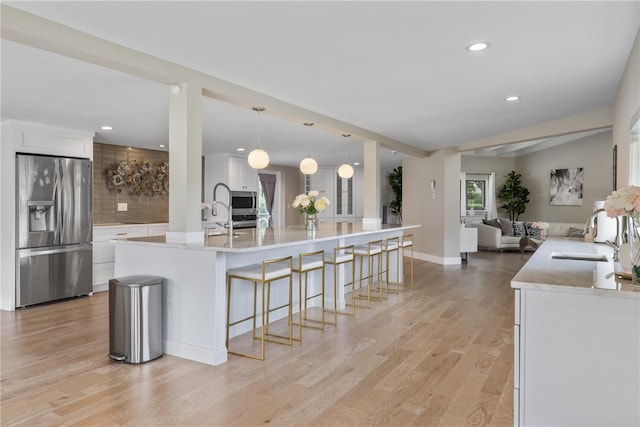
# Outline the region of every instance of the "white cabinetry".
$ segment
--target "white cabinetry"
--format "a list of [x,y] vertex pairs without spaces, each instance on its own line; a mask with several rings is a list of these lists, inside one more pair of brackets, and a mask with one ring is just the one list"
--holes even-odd
[[164,235],[168,230],[168,224],[150,224],[146,225],[97,226],[93,228],[93,292],[96,292],[108,290],[108,281],[114,277],[115,253],[114,244],[109,242],[109,240],[151,236],[160,235]]
[[[227,185],[234,191],[257,191],[258,187],[258,176],[257,171],[249,166],[246,158],[227,155],[213,155],[205,157],[205,185],[204,192],[206,201],[211,201],[213,197],[213,188],[216,184],[221,182]],[[222,194],[223,200],[226,200],[227,194]]]
[[258,176],[257,171],[249,166],[246,158],[229,156],[228,164],[229,170],[228,177],[229,175],[228,184],[233,190],[248,191],[257,191],[258,187]]
[[330,200],[331,204],[325,211],[318,215],[320,221],[332,222],[333,221],[353,221],[362,218],[363,214],[363,201],[364,195],[362,194],[363,182],[363,170],[355,170],[354,176],[349,179],[344,179],[339,177],[335,168],[319,168],[317,173],[311,176],[311,185],[310,189],[319,191],[321,196],[325,196]]
[[317,172],[310,176],[310,190],[318,191],[320,196],[323,196],[330,200],[330,205],[322,212],[318,214],[318,219],[323,222],[332,222],[333,220],[335,205],[335,170],[331,168],[319,168]]
[[615,290],[607,290],[599,294],[592,294],[541,289],[517,289],[515,294],[514,355],[514,425],[640,425],[640,335],[638,331],[640,320],[640,298],[623,297]]
[[351,220],[355,219],[355,208],[354,204],[355,200],[354,193],[354,185],[355,177],[344,179],[339,176],[336,171],[335,175],[336,189],[336,196],[334,212],[336,221]]

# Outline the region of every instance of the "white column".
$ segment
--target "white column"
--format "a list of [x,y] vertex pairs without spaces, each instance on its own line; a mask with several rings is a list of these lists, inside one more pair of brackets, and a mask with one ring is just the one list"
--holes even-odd
[[380,147],[380,143],[376,141],[365,141],[363,145],[364,171],[364,216],[362,222],[364,228],[377,228],[381,223],[381,204],[380,171],[380,159],[379,155]]
[[169,230],[166,235],[166,240],[173,242],[198,242],[204,240],[204,235],[201,229],[200,207],[201,201],[202,149],[202,85],[191,83],[170,86],[169,148],[170,183],[169,196]]

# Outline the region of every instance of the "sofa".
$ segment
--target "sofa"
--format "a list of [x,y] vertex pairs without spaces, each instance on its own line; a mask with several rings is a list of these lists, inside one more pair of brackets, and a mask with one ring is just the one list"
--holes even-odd
[[[465,225],[471,227],[478,229],[478,249],[492,251],[517,250],[535,250],[543,241],[546,237],[569,237],[583,239],[582,231],[585,224],[577,223],[571,223],[549,222],[543,234],[537,234],[511,235],[504,235],[505,225],[507,229],[505,234],[511,234],[505,222],[511,222],[507,219],[498,219],[503,227],[487,224],[487,222],[491,223],[492,221],[475,222]],[[527,237],[529,241],[523,241],[523,245],[520,244],[523,237]],[[522,221],[523,225],[534,223]],[[531,228],[526,229],[531,233]]]

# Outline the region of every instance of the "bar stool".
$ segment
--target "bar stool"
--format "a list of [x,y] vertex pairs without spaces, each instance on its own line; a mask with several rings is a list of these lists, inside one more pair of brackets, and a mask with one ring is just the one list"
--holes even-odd
[[[262,263],[227,270],[227,311],[226,334],[226,346],[229,353],[261,360],[265,360],[265,341],[292,346],[293,339],[292,317],[292,256],[263,261]],[[233,322],[230,321],[230,317],[232,293],[232,279],[238,279],[253,282],[254,286],[253,299],[253,315]],[[253,327],[252,339],[261,339],[261,354],[253,354],[236,351],[231,349],[229,343],[229,333],[230,327],[252,319]],[[288,306],[288,315],[289,335],[281,335],[269,333],[268,329],[269,323],[269,313]],[[270,308],[271,282],[289,277],[288,303],[274,308]],[[257,284],[261,283],[261,318],[260,337],[256,337],[257,299]],[[265,284],[267,289],[267,295],[265,300]],[[280,338],[275,339],[270,337]]]
[[[306,327],[323,330],[325,322],[324,315],[325,308],[324,297],[325,289],[324,250],[313,252],[299,254],[299,262],[292,267],[292,272],[298,274],[299,282],[299,323],[293,325],[299,326],[299,333],[298,338],[293,338],[300,341],[302,340],[302,326]],[[322,275],[321,292],[308,296],[308,273],[317,270],[321,270]],[[322,305],[321,316],[320,320],[307,318],[308,305],[308,301],[321,296]],[[302,291],[302,277],[304,273],[304,298]],[[316,322],[320,325],[311,325],[307,322]],[[304,315],[303,312],[303,300],[304,302]]]
[[[355,266],[354,245],[348,245],[346,246],[336,247],[332,254],[327,255],[324,263],[333,266],[333,285],[334,305],[333,309],[329,308],[324,311],[335,313],[333,323],[327,320],[326,323],[337,324],[337,314],[351,315],[355,315],[356,306],[355,291]],[[351,304],[346,304],[352,306],[352,312],[340,311],[337,309],[338,271],[339,265],[351,263],[351,282],[345,283],[344,287],[351,285],[351,292],[352,300]]]
[[[385,268],[384,272],[386,273],[386,288],[387,292],[397,293],[403,289],[403,280],[401,280],[400,275],[401,264],[400,263],[400,237],[391,237],[393,238],[388,238],[384,241],[382,246],[382,250],[385,255],[386,261]],[[390,255],[392,252],[396,252],[396,281],[393,288],[390,287],[389,276],[389,265]]]
[[[370,303],[372,299],[375,301],[382,301],[384,297],[384,291],[381,284],[382,270],[382,248],[381,250],[382,240],[375,241],[372,241],[365,245],[359,245],[354,248],[354,255],[360,259],[360,269],[359,290],[357,298],[365,298],[362,294],[363,264],[364,257],[366,257],[368,261],[368,269],[367,302],[366,308],[370,308]],[[371,297],[371,289],[373,285],[373,269],[376,258],[378,263],[377,276],[378,276],[377,285],[378,297]]]
[[[414,283],[413,255],[413,241],[412,243],[413,236],[412,234],[408,234],[403,236],[402,241],[402,257],[404,262],[405,252],[406,248],[411,248],[410,267],[410,279],[409,286],[413,287]],[[403,283],[404,281],[404,271],[403,273]]]

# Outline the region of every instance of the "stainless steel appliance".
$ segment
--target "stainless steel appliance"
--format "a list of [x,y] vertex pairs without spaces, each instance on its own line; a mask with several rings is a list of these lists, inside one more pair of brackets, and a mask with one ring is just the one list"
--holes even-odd
[[70,297],[92,293],[92,167],[91,160],[26,154],[16,154],[16,307],[20,307]]
[[257,193],[252,191],[231,191],[232,215],[233,227],[234,229],[243,228],[255,228],[257,225]]

